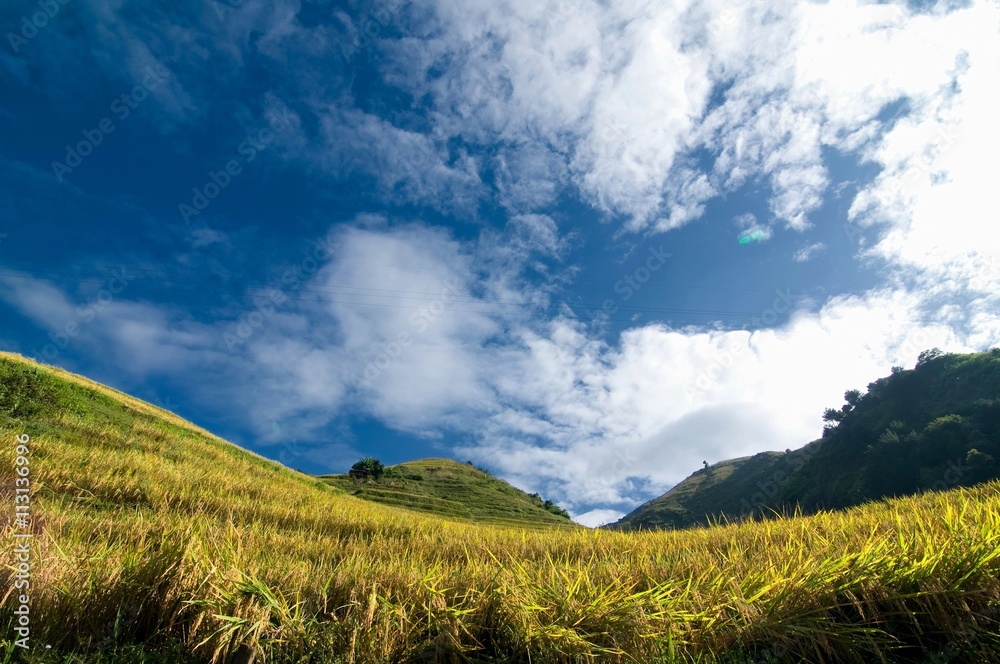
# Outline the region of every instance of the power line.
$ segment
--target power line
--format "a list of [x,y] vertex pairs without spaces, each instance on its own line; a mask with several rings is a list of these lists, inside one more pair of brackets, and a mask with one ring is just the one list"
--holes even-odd
[[[276,291],[286,293],[302,293],[430,302],[441,300],[443,296],[441,292],[411,291],[354,286],[342,286],[333,288],[293,287],[266,286],[244,286],[243,293]],[[706,310],[664,307],[616,306],[615,310],[639,313],[717,316],[757,316],[759,312],[720,310]],[[100,285],[108,282],[109,278],[79,279],[74,277],[29,275],[1,268],[0,273],[8,278],[72,284],[85,284]],[[538,303],[523,299],[517,300],[454,294],[447,299],[466,304],[474,304],[510,306],[542,306]],[[143,285],[143,291],[180,292],[206,293],[206,288],[202,283],[182,282],[189,285]],[[413,309],[417,306],[365,301],[318,298],[312,300],[329,303]],[[589,310],[601,310],[603,303],[592,303],[582,302],[573,304],[562,302],[556,305],[548,304],[546,309],[558,306]],[[457,309],[449,306],[448,311],[464,311],[474,313],[495,313],[488,310],[476,309]],[[506,315],[539,315],[535,314],[516,314],[512,312],[502,312]],[[647,282],[646,287],[657,289],[658,285]],[[232,293],[233,298],[238,298],[240,293]],[[57,270],[48,270],[52,272],[66,272]],[[119,266],[112,269],[123,269]]]
[[[748,292],[769,293],[774,291],[766,289],[758,289],[723,286],[712,286],[677,284],[667,284],[648,280],[645,285],[655,285],[662,288],[689,289],[694,290],[717,290],[731,292]],[[434,271],[444,274],[452,274],[454,273],[439,269],[360,261],[338,260],[336,264],[351,264],[368,265],[405,270],[417,270]],[[107,271],[125,269],[137,272],[145,272],[153,274],[163,274],[163,270],[156,268],[142,268],[134,266],[124,266],[120,264],[91,264],[85,267],[99,268]],[[221,276],[216,272],[201,270],[189,270],[188,274],[195,276],[202,275],[208,277],[216,277]],[[45,261],[29,259],[17,259],[12,263],[37,263],[45,265],[50,264]],[[607,283],[611,281],[595,280],[572,280],[571,283],[579,284],[584,283]],[[60,272],[70,274],[79,271],[61,270],[54,268],[46,268],[50,271]],[[279,288],[276,286],[259,286],[259,288]],[[323,289],[316,289],[318,293]],[[299,288],[294,290],[303,290]]]

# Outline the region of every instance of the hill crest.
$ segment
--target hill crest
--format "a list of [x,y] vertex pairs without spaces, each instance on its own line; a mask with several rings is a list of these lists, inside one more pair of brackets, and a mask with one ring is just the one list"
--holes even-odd
[[358,479],[345,474],[319,476],[323,481],[358,498],[420,512],[429,512],[449,517],[503,525],[567,526],[571,524],[567,513],[535,494],[528,494],[468,462],[464,463],[449,458],[437,457],[410,461],[386,467],[384,475],[378,479]]

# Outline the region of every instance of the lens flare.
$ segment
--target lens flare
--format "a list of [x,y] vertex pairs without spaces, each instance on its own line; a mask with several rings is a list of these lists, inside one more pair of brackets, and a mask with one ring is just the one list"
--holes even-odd
[[740,236],[739,240],[739,244],[746,245],[766,239],[766,232],[761,229],[755,229]]

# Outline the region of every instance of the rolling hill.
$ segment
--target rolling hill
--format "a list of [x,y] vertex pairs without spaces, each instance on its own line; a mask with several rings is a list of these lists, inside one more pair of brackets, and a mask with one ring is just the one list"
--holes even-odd
[[752,456],[723,461],[697,471],[663,495],[640,506],[617,522],[605,527],[622,530],[641,529],[684,528],[696,525],[706,525],[721,516],[743,515],[754,510],[754,500],[760,501],[775,483],[773,478],[784,479],[800,466],[808,452],[804,449],[790,452],[765,452]]
[[530,495],[468,463],[464,464],[451,459],[431,458],[387,467],[385,475],[377,480],[357,480],[345,474],[320,476],[322,480],[335,487],[357,497],[392,506],[483,523],[529,527],[538,526],[572,526],[569,518],[545,507],[545,503],[536,495]]
[[847,403],[838,409],[827,409],[827,427],[822,438],[794,451],[770,452],[722,462],[697,471],[664,495],[647,502],[608,528],[623,530],[675,528],[709,524],[720,519],[740,520],[749,517],[767,517],[800,509],[806,513],[845,508],[889,497],[970,485],[1000,477],[1000,348],[983,354],[945,354],[926,352],[913,370],[894,369],[891,375],[870,383],[865,394],[853,389],[844,394]]
[[[560,664],[574,661],[730,664],[749,662],[994,662],[1000,652],[1000,482],[811,516],[680,531],[624,533],[573,527],[526,528],[441,517],[357,498],[320,479],[299,473],[246,451],[174,415],[92,381],[9,354],[0,354],[0,461],[0,544],[8,551],[27,546],[26,562],[0,566],[0,648],[5,662],[133,664],[137,662],[377,664],[388,662],[490,662]],[[29,478],[27,517],[14,520],[15,480]]]

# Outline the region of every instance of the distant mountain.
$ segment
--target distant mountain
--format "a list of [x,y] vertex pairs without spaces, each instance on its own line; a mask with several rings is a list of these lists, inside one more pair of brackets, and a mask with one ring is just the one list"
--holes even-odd
[[328,475],[319,477],[330,485],[360,498],[388,505],[434,514],[440,516],[501,525],[550,527],[559,525],[572,526],[568,514],[550,502],[544,501],[536,494],[528,494],[472,465],[445,458],[430,458],[386,467],[384,475],[377,479],[359,479],[346,475]]
[[801,509],[805,513],[850,507],[868,501],[926,491],[973,485],[1000,475],[1000,348],[977,354],[942,354],[936,350],[924,352],[913,370],[894,367],[890,375],[870,383],[865,394],[858,390],[848,390],[843,407],[827,409],[823,416],[827,424],[822,438],[794,451],[764,453],[722,462],[696,472],[665,494],[641,506],[607,528],[624,530],[680,528],[727,519],[759,518]]

